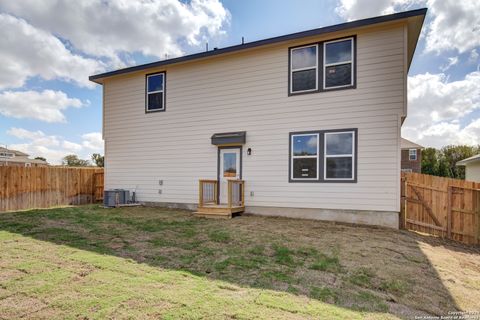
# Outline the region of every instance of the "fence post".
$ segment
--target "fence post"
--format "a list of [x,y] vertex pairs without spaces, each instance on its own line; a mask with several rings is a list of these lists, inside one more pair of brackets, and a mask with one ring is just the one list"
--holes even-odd
[[480,197],[480,190],[478,189],[473,192],[476,193],[476,199],[475,203],[476,207],[475,206],[474,210],[476,213],[475,217],[476,229],[476,233],[475,244],[479,244],[480,240]]
[[401,188],[400,207],[401,211],[400,212],[400,222],[399,220],[400,226],[399,224],[400,229],[406,229],[406,201],[405,197],[406,197],[405,193],[406,187],[406,178],[405,178],[402,173],[401,180]]
[[199,207],[203,207],[203,184],[201,180],[199,180]]
[[448,186],[448,190],[447,215],[447,237],[448,239],[452,239],[452,229],[451,231],[452,223],[452,214],[453,188],[452,186]]

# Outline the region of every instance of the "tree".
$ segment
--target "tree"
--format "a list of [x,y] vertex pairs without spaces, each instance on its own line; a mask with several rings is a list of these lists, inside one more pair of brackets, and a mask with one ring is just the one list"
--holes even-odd
[[480,146],[454,145],[448,145],[438,150],[434,148],[427,148],[422,151],[422,173],[445,177],[449,177],[459,179],[465,179],[465,168],[456,166],[456,162],[480,153]]
[[100,155],[101,154],[93,153],[91,159],[92,157],[92,161],[96,164],[97,167],[104,167],[104,156]]
[[425,174],[434,175],[436,175],[438,171],[438,161],[437,150],[434,148],[426,148],[422,150],[421,172]]
[[451,177],[459,179],[465,179],[465,167],[461,166],[456,166],[456,163],[459,161],[472,156],[479,152],[478,147],[463,145],[453,146],[455,145],[450,145],[442,148],[441,151],[449,170]]
[[41,160],[46,162],[46,158],[38,156],[33,159],[37,160]]
[[79,159],[77,155],[72,154],[65,156],[62,160],[62,164],[66,166],[77,167],[86,166],[90,166],[90,162],[87,160]]
[[452,177],[452,174],[450,170],[448,161],[442,156],[438,161],[437,168],[435,175],[442,177]]

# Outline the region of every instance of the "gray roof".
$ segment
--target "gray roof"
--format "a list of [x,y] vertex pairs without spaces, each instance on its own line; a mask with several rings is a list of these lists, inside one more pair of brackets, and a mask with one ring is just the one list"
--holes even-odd
[[27,163],[33,163],[44,164],[48,164],[48,162],[42,160],[36,159],[30,159],[28,154],[21,152],[17,150],[8,149],[3,147],[0,147],[0,152],[11,153],[12,153],[16,156],[12,158],[0,157],[0,161],[2,162],[6,162]]
[[424,147],[411,141],[404,138],[401,138],[401,149],[424,149]]
[[408,53],[408,66],[410,66],[427,10],[426,8],[408,11],[348,22],[330,26],[295,33],[251,42],[189,55],[130,67],[112,71],[90,76],[88,80],[101,84],[103,79],[114,76],[124,74],[141,71],[152,68],[169,65],[177,63],[200,59],[262,46],[292,40],[298,39],[351,29],[369,26],[371,25],[395,21],[403,19],[407,19],[408,23],[408,41],[407,45]]
[[480,154],[473,156],[457,162],[456,165],[457,166],[464,166],[470,163],[476,162],[480,162]]
[[3,147],[0,147],[0,152],[6,152],[13,153],[17,156],[24,156],[28,157],[29,155],[25,153],[15,150],[8,149]]

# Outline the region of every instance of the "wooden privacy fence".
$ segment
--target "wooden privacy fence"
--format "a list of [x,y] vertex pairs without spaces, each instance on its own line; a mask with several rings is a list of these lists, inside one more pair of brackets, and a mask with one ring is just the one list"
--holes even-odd
[[103,168],[76,168],[54,167],[24,167],[4,166],[0,168],[0,212],[4,211],[19,210],[37,208],[46,208],[65,205],[74,205],[92,203],[103,198]]
[[480,183],[455,179],[445,178],[415,173],[401,173],[401,228],[432,234],[468,244],[478,244],[480,240]]

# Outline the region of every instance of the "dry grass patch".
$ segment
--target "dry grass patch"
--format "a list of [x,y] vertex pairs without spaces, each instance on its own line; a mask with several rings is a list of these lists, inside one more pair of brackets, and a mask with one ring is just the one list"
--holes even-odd
[[[400,231],[322,222],[248,216],[243,216],[230,220],[211,220],[193,217],[190,212],[157,208],[127,208],[106,210],[95,206],[79,207],[0,214],[0,318],[9,318],[15,310],[18,314],[35,313],[50,318],[124,318],[130,315],[137,318],[191,319],[262,318],[266,319],[325,318],[363,319],[410,318],[415,315],[444,315],[453,310],[474,310],[480,297],[480,255],[476,249]],[[23,299],[17,305],[13,299]]]

